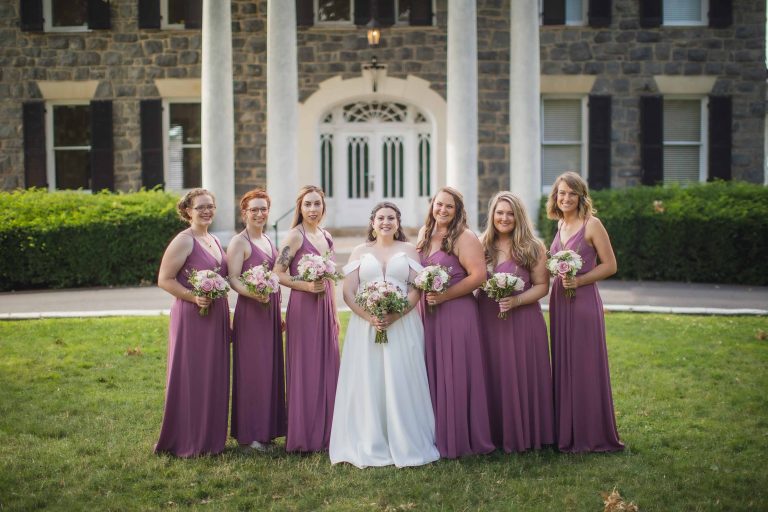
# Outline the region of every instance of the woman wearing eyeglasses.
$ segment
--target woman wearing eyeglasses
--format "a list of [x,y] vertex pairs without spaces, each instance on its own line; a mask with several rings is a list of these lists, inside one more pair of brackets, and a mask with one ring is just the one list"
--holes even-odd
[[281,299],[279,286],[274,294],[252,294],[239,279],[244,272],[264,266],[271,269],[277,258],[277,250],[272,242],[264,232],[268,219],[271,201],[264,189],[255,189],[246,193],[240,201],[241,213],[246,228],[231,239],[227,249],[230,284],[238,294],[233,323],[233,378],[231,424],[231,435],[236,438],[241,446],[247,446],[262,451],[276,438],[286,435],[286,427],[284,366],[281,323]]
[[[205,454],[216,454],[223,451],[227,436],[229,381],[229,308],[226,296],[215,300],[194,295],[188,278],[191,271],[214,270],[222,276],[227,276],[227,259],[219,241],[208,231],[214,217],[216,208],[213,194],[204,189],[197,188],[189,191],[177,204],[180,217],[191,225],[173,239],[164,253],[159,270],[158,285],[176,298],[170,312],[169,343],[165,405],[160,437],[155,447],[155,453],[167,452],[180,457],[192,457]],[[206,308],[207,314],[201,315],[200,310]]]

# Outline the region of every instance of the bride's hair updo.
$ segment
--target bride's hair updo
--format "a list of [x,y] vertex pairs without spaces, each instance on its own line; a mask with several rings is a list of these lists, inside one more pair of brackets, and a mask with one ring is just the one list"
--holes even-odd
[[401,213],[398,207],[393,202],[384,201],[375,205],[371,212],[369,220],[370,220],[366,238],[369,242],[377,240],[376,239],[373,228],[373,221],[377,213],[380,209],[387,208],[394,210],[396,215],[397,225],[397,230],[394,237],[394,240],[406,242],[407,238],[402,229],[401,218]]

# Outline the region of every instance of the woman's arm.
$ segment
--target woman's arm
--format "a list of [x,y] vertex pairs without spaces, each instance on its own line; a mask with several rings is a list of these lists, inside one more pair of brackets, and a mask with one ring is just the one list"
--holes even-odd
[[504,312],[523,305],[534,303],[546,295],[549,290],[549,273],[546,267],[546,253],[542,247],[538,258],[531,272],[531,288],[520,294],[502,299],[500,302],[500,311]]
[[202,308],[208,306],[212,302],[210,298],[194,296],[191,291],[176,280],[176,276],[183,266],[187,258],[192,251],[194,243],[192,237],[185,234],[179,234],[170,243],[165,252],[161,261],[158,277],[158,286],[175,297],[196,304]]
[[231,240],[227,249],[227,258],[230,286],[239,294],[263,303],[268,303],[271,297],[256,294],[252,294],[248,291],[247,287],[240,282],[239,278],[245,269],[243,269],[243,264],[251,255],[251,248],[249,243],[240,235],[235,235]]
[[476,235],[469,230],[465,230],[458,239],[454,250],[462,266],[467,272],[467,277],[457,284],[448,288],[445,292],[439,294],[432,292],[427,293],[427,301],[431,304],[437,304],[472,293],[477,288],[486,280],[487,273],[485,263],[485,259],[483,247]]
[[590,272],[570,278],[563,279],[563,284],[565,288],[576,288],[580,286],[588,285],[607,278],[616,273],[617,269],[617,264],[608,233],[599,219],[595,217],[591,217],[588,221],[585,230],[585,240],[595,248],[599,262]]
[[321,293],[325,291],[324,281],[307,282],[296,280],[292,280],[289,271],[289,267],[296,253],[301,246],[303,239],[301,234],[297,229],[292,229],[287,236],[286,240],[281,248],[279,255],[274,265],[273,269],[277,274],[281,285],[300,291],[315,293]]

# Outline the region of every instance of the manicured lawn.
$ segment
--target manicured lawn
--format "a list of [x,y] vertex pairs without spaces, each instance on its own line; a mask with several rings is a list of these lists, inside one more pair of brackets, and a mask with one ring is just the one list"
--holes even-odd
[[0,510],[148,510],[186,508],[206,510],[482,510],[602,511],[601,492],[617,487],[623,497],[636,503],[642,511],[768,510],[768,344],[758,333],[768,331],[768,317],[705,317],[623,314],[607,315],[611,367],[619,431],[628,449],[620,454],[567,455],[548,450],[520,455],[495,454],[399,470],[392,468],[358,470],[350,466],[330,466],[327,455],[285,455],[281,446],[266,454],[239,449],[231,439],[223,456],[184,460],[151,454],[161,422],[165,369],[167,317],[0,322]]

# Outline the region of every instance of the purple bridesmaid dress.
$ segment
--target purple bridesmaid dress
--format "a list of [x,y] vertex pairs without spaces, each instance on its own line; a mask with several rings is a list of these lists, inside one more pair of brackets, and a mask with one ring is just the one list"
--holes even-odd
[[[602,301],[595,283],[578,287],[573,298],[566,298],[560,277],[555,279],[550,296],[550,326],[554,388],[556,436],[559,450],[567,452],[616,451],[625,448],[619,439],[616,426],[610,381]],[[564,249],[573,250],[581,255],[584,264],[577,274],[583,274],[595,268],[597,256],[595,249],[585,241],[585,224],[562,246],[559,229],[549,251],[553,254]]]
[[[332,283],[325,281],[325,292],[320,294],[291,290],[286,316],[286,403],[288,419],[286,439],[286,452],[310,452],[327,450],[329,445],[340,359],[338,340],[338,330],[335,320],[336,313],[334,309]],[[291,275],[298,275],[297,266],[302,256],[307,253],[320,254],[302,232],[303,240],[289,267]],[[332,252],[332,241],[326,236]]]
[[[240,445],[249,445],[254,441],[265,444],[286,434],[285,390],[283,349],[281,325],[280,291],[277,291],[267,305],[249,297],[238,295],[233,322],[233,374],[231,435],[237,439]],[[243,272],[266,263],[271,269],[277,256],[277,252],[270,242],[271,250],[269,255],[265,253],[248,239],[251,246],[251,254],[243,263]]]
[[[494,449],[490,433],[487,398],[484,377],[484,364],[479,340],[480,334],[477,301],[471,293],[440,304],[429,310],[422,298],[421,309],[424,321],[426,363],[431,399],[435,416],[436,442],[441,458],[455,458],[471,454],[491,453]],[[467,276],[457,257],[439,250],[421,261],[424,266],[440,264],[450,268],[450,286],[455,285]]]
[[[229,309],[227,297],[215,300],[210,306],[207,316],[199,316],[199,308],[196,304],[176,298],[170,311],[169,343],[165,405],[160,437],[155,447],[155,453],[168,452],[180,457],[192,457],[204,454],[216,454],[223,451],[226,443],[229,402]],[[226,255],[219,244],[222,257],[221,264],[193,238],[193,249],[176,277],[177,281],[187,288],[191,288],[187,281],[188,272],[192,270],[216,270],[223,276],[227,275]]]
[[[498,319],[499,304],[480,290],[478,298],[481,332],[481,343],[484,349],[491,432],[494,445],[508,453],[540,448],[545,445],[554,444],[554,419],[551,372],[546,324],[538,301],[514,308],[507,312],[507,319]],[[531,288],[531,278],[529,270],[510,260],[502,263],[496,267],[495,271],[513,273],[525,281],[525,289],[513,295],[518,295]]]

